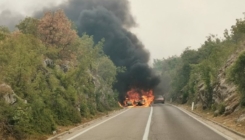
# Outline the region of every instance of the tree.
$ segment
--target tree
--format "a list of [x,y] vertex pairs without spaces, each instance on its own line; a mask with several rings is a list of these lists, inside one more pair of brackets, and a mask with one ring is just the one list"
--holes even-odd
[[31,34],[35,36],[39,35],[38,34],[38,28],[39,20],[31,17],[28,17],[23,20],[17,25],[16,26],[22,33],[27,34]]
[[8,28],[4,26],[0,26],[0,41],[5,39],[9,34],[10,36],[10,32]]
[[245,86],[244,88],[245,80],[245,75],[244,71],[245,67],[244,62],[245,64],[245,53],[243,52],[239,57],[235,63],[232,67],[230,72],[229,79],[235,83],[238,87],[238,89],[242,95],[241,98],[240,102],[242,106],[245,106]]
[[187,47],[181,55],[181,57],[183,61],[183,63],[190,64],[197,64],[199,59],[199,55],[198,55],[197,51],[190,49],[190,47]]
[[116,79],[115,78],[117,73],[117,69],[115,65],[113,63],[108,57],[104,56],[105,57],[100,57],[102,58],[98,59],[97,72],[99,76],[104,80],[107,85],[112,86]]
[[68,18],[67,18],[62,10],[59,10],[55,12],[49,12],[45,13],[44,17],[41,18],[38,27],[38,31],[40,34],[41,40],[45,43],[51,45],[51,46],[62,47],[63,49],[72,43],[76,36],[76,31],[72,29],[71,28],[72,25]]
[[0,45],[0,49],[2,50],[0,53],[0,63],[1,61],[0,66],[1,73],[0,80],[2,80],[6,82],[11,85],[14,90],[17,91],[22,90],[18,93],[25,93],[22,91],[26,90],[21,86],[24,86],[28,84],[33,77],[37,70],[38,66],[40,66],[41,59],[41,55],[44,51],[44,45],[39,43],[41,42],[40,41],[34,37],[30,35],[18,34],[20,35],[11,36],[11,39],[7,40],[4,41],[2,45]]
[[163,61],[158,59],[154,59],[153,62],[153,66],[154,70],[158,73],[162,73],[161,72],[163,68]]
[[231,28],[231,36],[234,42],[237,43],[242,39],[244,38],[245,34],[245,18],[243,19],[237,19],[236,21],[236,25],[233,25]]
[[[105,112],[119,106],[116,100],[118,95],[113,91],[112,86],[115,80],[118,69],[109,58],[104,53],[102,48],[104,40],[100,41],[99,43],[95,44],[92,36],[84,35],[80,38],[76,35],[76,31],[72,29],[70,21],[65,17],[64,12],[60,10],[54,13],[49,12],[40,20],[33,18],[26,18],[17,25],[19,31],[11,33],[6,27],[0,27],[0,62],[0,84],[5,83],[11,87],[17,100],[14,104],[6,104],[4,100],[0,100],[0,139],[2,134],[7,135],[12,135],[17,139],[27,139],[27,136],[34,134],[44,134],[51,133],[56,129],[56,125],[62,125],[75,124],[80,122],[82,117],[92,117],[99,112]],[[68,70],[64,71],[64,64]]]

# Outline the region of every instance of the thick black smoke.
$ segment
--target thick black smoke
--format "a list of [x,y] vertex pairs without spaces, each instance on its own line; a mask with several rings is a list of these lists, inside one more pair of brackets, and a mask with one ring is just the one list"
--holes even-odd
[[94,41],[97,42],[104,38],[105,38],[104,51],[112,60],[116,66],[125,66],[127,70],[124,74],[119,74],[117,78],[118,82],[116,83],[115,88],[119,91],[120,95],[120,99],[122,99],[123,101],[126,91],[133,87],[148,89],[152,89],[159,83],[159,79],[155,76],[152,70],[148,65],[149,57],[149,52],[145,50],[144,46],[142,44],[135,35],[127,30],[136,25],[135,21],[130,13],[129,6],[129,2],[126,0],[71,0],[66,3],[58,7],[48,10],[53,10],[59,8],[64,9],[66,14],[72,21],[76,23],[79,35],[86,33],[94,36]]

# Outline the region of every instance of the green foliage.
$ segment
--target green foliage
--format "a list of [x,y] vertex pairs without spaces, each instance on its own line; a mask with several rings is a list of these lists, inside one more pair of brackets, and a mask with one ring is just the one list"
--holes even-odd
[[237,19],[236,21],[236,25],[233,25],[231,28],[231,37],[234,42],[237,43],[242,40],[244,39],[245,35],[245,20],[243,19]]
[[1,26],[0,27],[0,41],[3,40],[8,36],[9,36],[10,32],[10,31],[7,27]]
[[[203,105],[206,107],[211,108],[213,103],[213,89],[217,82],[220,69],[224,66],[228,58],[236,51],[241,48],[238,42],[242,42],[244,39],[244,33],[245,33],[243,29],[245,24],[244,20],[241,19],[237,21],[236,25],[232,26],[231,35],[229,35],[228,30],[225,30],[224,35],[225,38],[222,40],[213,35],[208,36],[207,39],[201,47],[197,50],[193,50],[189,47],[184,50],[180,57],[176,57],[176,56],[161,60],[154,60],[153,68],[158,72],[162,80],[161,86],[164,91],[163,92],[168,94],[167,96],[172,99],[181,103],[196,101],[200,100],[198,91],[199,92],[200,88],[201,88],[205,98],[203,101]],[[243,68],[238,69],[233,69],[233,75],[238,75],[232,79],[244,76],[239,74]],[[242,81],[236,83],[244,84]],[[242,61],[239,65],[242,66]],[[245,95],[243,99],[245,100]],[[204,85],[201,87],[198,86]]]
[[79,123],[80,121],[80,115],[77,109],[71,105],[70,105],[68,101],[63,98],[60,94],[61,94],[61,91],[57,90],[56,89],[56,94],[54,99],[53,97],[52,112],[53,110],[55,120],[57,124],[62,125],[69,125],[75,123]]
[[162,73],[161,72],[163,68],[162,60],[156,59],[154,59],[153,62],[153,66],[154,70],[158,73]]
[[10,125],[11,124],[14,111],[14,108],[16,107],[10,106],[5,102],[2,100],[0,100],[0,111],[1,109],[0,118],[0,135],[5,136],[3,135],[8,135],[9,133],[13,133],[12,129]]
[[87,104],[86,100],[83,100],[80,105],[80,113],[82,117],[89,118],[90,116],[90,111],[87,105]]
[[[182,63],[180,58],[176,56],[174,56],[167,59],[159,60],[155,60],[155,62],[154,67],[153,67],[156,72],[160,75],[161,81],[160,85],[162,89],[164,94],[170,93],[170,92],[174,94],[168,95],[169,96],[170,96],[175,99],[176,99],[179,93],[178,92],[174,92],[176,87],[174,88],[169,88],[174,86],[171,86],[171,84],[175,84],[174,77],[177,73],[177,68],[178,70],[181,66],[181,62]],[[161,67],[161,71],[157,71],[160,70]],[[156,65],[157,68],[155,68]],[[161,64],[160,62],[161,60]]]
[[197,64],[200,56],[197,51],[193,50],[191,50],[188,46],[181,55],[181,58],[184,64]]
[[225,106],[222,102],[220,105],[219,103],[217,110],[218,108],[219,114],[220,115],[222,115],[225,111]]
[[206,96],[207,100],[206,105],[209,109],[210,108],[212,104],[213,93],[211,81],[211,69],[207,61],[203,61],[199,66],[199,70],[201,77],[201,78],[204,83],[206,87]]
[[11,40],[6,40],[0,47],[2,51],[0,53],[1,58],[3,63],[0,67],[2,71],[1,73],[0,80],[4,81],[10,84],[13,89],[17,92],[23,94],[19,96],[24,96],[25,92],[23,91],[26,87],[29,82],[36,72],[37,68],[40,64],[41,60],[41,55],[43,52],[43,48],[44,46],[40,44],[39,40],[36,39],[31,36],[19,35],[11,38]]
[[[32,98],[32,102],[31,106],[32,110],[32,118],[30,123],[34,125],[33,128],[37,133],[46,134],[51,132],[55,130],[56,129],[56,125],[54,120],[52,114],[51,110],[49,109],[47,105],[45,105],[44,101],[36,95],[33,96],[36,96]],[[37,126],[39,127],[36,127]]]
[[[213,112],[214,110],[215,112],[214,116],[217,117],[215,116],[222,115],[225,111],[225,104],[223,103],[219,103],[221,104],[214,103],[214,105],[213,103],[211,107]],[[217,112],[216,113],[216,111],[217,111]]]
[[242,106],[245,106],[245,86],[244,88],[245,80],[245,75],[244,71],[245,67],[245,52],[243,52],[239,57],[232,68],[231,69],[229,77],[229,79],[235,83],[238,87],[239,90],[242,95],[241,100],[240,102]]
[[244,108],[245,104],[245,98],[243,94],[240,100],[240,103]]
[[16,26],[22,33],[26,34],[30,34],[36,36],[38,35],[38,27],[37,29],[39,22],[39,20],[31,17],[27,17],[23,20],[17,25]]
[[2,26],[0,26],[0,32],[3,33],[10,33],[10,29],[9,31],[8,27]]
[[[39,31],[38,27],[46,27],[46,20],[42,19],[42,26],[38,19],[31,18],[27,18],[20,22],[17,26],[20,32],[10,33],[6,27],[0,27],[0,84],[4,84],[9,85],[16,95],[17,101],[13,104],[7,104],[4,100],[0,100],[0,129],[0,135],[6,136],[11,135],[17,139],[27,139],[28,135],[41,134],[50,134],[56,129],[57,125],[72,125],[81,122],[82,118],[92,118],[100,112],[107,112],[118,107],[117,100],[118,94],[112,90],[113,84],[115,83],[117,73],[123,72],[126,68],[115,66],[108,56],[104,54],[102,49],[104,41],[103,39],[97,44],[93,43],[93,38],[85,34],[79,39],[74,30],[70,28],[71,23],[67,19],[61,12],[57,12],[55,16],[60,16],[67,22],[66,27],[54,22],[52,26],[60,26],[56,28],[62,33],[67,30],[73,35],[72,38],[67,37],[67,34],[59,35],[61,40],[65,37],[64,41],[58,43],[41,41],[39,35],[45,33]],[[3,92],[0,96],[3,96],[8,93]],[[41,28],[47,31],[47,28]]]
[[102,80],[108,85],[112,85],[115,81],[116,80],[115,77],[117,73],[117,69],[115,65],[113,63],[108,57],[104,56],[99,59],[98,60],[96,68],[96,72],[102,79],[100,80]]

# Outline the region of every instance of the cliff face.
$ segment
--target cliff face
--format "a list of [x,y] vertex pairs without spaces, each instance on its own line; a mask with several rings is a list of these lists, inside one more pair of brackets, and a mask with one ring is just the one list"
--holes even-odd
[[[221,69],[219,69],[218,76],[217,76],[215,84],[213,84],[212,89],[212,104],[214,105],[218,105],[222,104],[222,105],[224,108],[222,114],[226,115],[230,114],[236,110],[237,109],[239,109],[240,95],[237,91],[237,87],[234,83],[230,82],[227,78],[227,71],[236,61],[241,51],[240,49],[239,51],[238,51],[230,56]],[[209,94],[204,83],[200,81],[197,87],[197,93],[196,95],[198,96],[196,102],[198,107],[202,107],[204,110],[207,106],[208,94]],[[215,108],[214,108],[217,113],[218,111],[218,107],[217,107]]]
[[217,79],[217,82],[214,87],[213,92],[213,98],[216,103],[220,103],[225,101],[229,99],[232,95],[233,97],[235,93],[236,95],[236,86],[232,83],[227,81],[226,72],[229,67],[236,61],[237,57],[237,55],[233,54],[227,61],[225,64],[225,66],[220,69],[219,72]]
[[217,79],[217,85],[216,83],[213,89],[213,99],[215,103],[219,104],[223,103],[225,106],[225,110],[224,114],[227,115],[235,111],[235,110],[239,105],[239,95],[237,92],[237,87],[233,83],[228,81],[226,75],[227,69],[231,67],[237,59],[238,55],[236,52],[235,54],[231,55],[231,56],[227,61],[223,67],[219,70],[219,73]]

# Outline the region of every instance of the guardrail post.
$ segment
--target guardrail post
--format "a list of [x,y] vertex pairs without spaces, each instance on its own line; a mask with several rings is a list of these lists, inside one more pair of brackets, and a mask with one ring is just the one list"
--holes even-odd
[[194,108],[194,102],[192,102],[192,108],[191,108],[193,112]]

